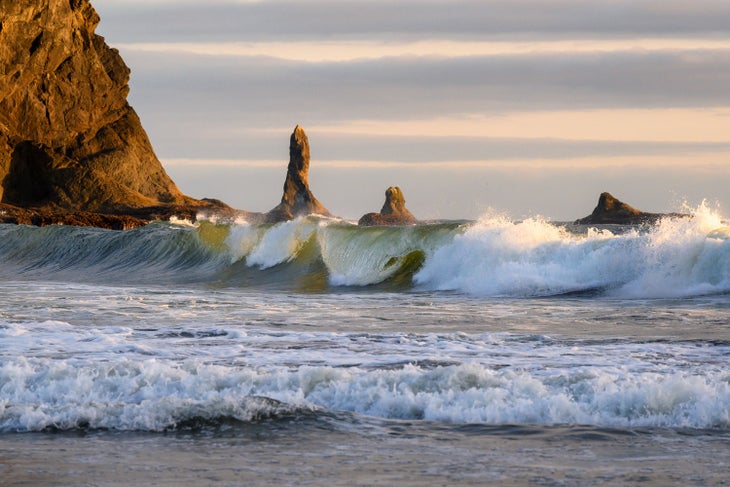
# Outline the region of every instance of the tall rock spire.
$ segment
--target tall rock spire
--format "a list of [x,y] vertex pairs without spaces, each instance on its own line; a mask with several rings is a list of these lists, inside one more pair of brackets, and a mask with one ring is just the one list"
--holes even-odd
[[267,214],[266,220],[272,222],[290,220],[299,216],[314,214],[329,216],[329,212],[315,197],[309,188],[308,179],[308,174],[310,163],[310,151],[308,138],[302,127],[297,124],[290,138],[290,145],[289,149],[290,157],[281,203]]

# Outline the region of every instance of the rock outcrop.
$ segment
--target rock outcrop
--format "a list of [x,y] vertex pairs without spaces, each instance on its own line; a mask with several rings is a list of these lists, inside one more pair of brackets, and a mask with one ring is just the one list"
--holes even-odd
[[[116,50],[109,47],[95,31],[100,19],[88,0],[16,0],[0,2],[0,203],[29,210],[36,208],[39,214],[66,214],[70,212],[123,213],[128,210],[170,205],[207,207],[209,203],[186,197],[164,171],[135,112],[127,102],[129,70]],[[5,207],[5,216],[13,210]]]
[[308,138],[302,127],[297,124],[291,136],[289,149],[290,157],[281,203],[267,214],[265,218],[267,222],[276,222],[287,221],[302,216],[313,214],[330,216],[329,212],[315,197],[310,190],[308,182],[308,175],[310,163],[310,151]]
[[653,223],[665,216],[681,216],[676,214],[669,215],[665,214],[649,213],[641,211],[617,199],[607,192],[604,192],[600,195],[598,203],[591,215],[582,218],[575,221],[575,224],[623,224],[627,225],[632,224]]
[[385,202],[380,213],[369,213],[361,217],[358,224],[362,226],[391,225],[405,225],[418,223],[418,221],[405,206],[405,199],[400,187],[389,187],[385,193]]
[[199,215],[204,217],[214,215],[218,218],[232,220],[242,217],[248,220],[256,221],[257,214],[234,209],[223,203],[216,200],[204,200],[197,204],[171,205],[167,204],[158,206],[137,208],[126,208],[104,212],[95,212],[46,206],[24,208],[17,206],[0,203],[0,223],[20,224],[40,226],[59,225],[90,226],[118,230],[124,230],[143,226],[153,221],[169,220],[173,217],[195,222]]

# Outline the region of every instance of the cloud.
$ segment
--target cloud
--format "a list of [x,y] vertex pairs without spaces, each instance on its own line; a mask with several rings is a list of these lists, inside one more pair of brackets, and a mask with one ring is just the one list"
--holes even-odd
[[327,41],[255,42],[221,42],[217,43],[191,42],[122,43],[115,46],[126,51],[187,54],[212,56],[265,57],[289,61],[302,61],[314,63],[325,63],[374,59],[389,57],[423,57],[446,58],[515,55],[604,53],[617,52],[730,50],[730,39],[632,39],[628,40],[564,40],[511,42],[507,41],[455,41],[451,40],[402,42],[362,41]]
[[700,36],[709,35],[727,37],[730,4],[723,0],[619,0],[590,2],[582,0],[545,0],[391,1],[321,1],[173,2],[166,1],[132,2],[125,0],[97,0],[94,5],[108,22],[102,24],[103,34],[118,42],[259,40],[344,39],[376,38],[385,40],[410,39],[485,39],[603,38]]
[[319,147],[315,149],[323,160],[345,161],[362,159],[373,161],[395,161],[411,163],[427,163],[457,161],[463,162],[470,161],[476,162],[533,159],[562,160],[595,157],[619,157],[649,155],[665,155],[669,156],[730,151],[730,142],[713,144],[694,144],[606,141],[578,141],[543,139],[451,137],[397,137],[377,136],[325,137],[318,138]]
[[[707,149],[697,150],[654,154],[650,151],[632,151],[623,156],[620,151],[606,155],[598,154],[594,152],[582,157],[553,157],[549,154],[540,153],[529,158],[530,151],[505,154],[491,154],[481,159],[440,159],[415,161],[392,159],[332,159],[312,158],[312,165],[319,169],[358,170],[367,169],[377,171],[393,168],[405,169],[442,170],[503,169],[525,171],[541,171],[547,169],[577,169],[634,168],[674,170],[684,168],[688,160],[692,160],[692,169],[699,173],[713,173],[722,172],[726,169],[728,156],[726,151],[714,151]],[[216,170],[222,168],[239,168],[284,171],[288,163],[286,159],[270,160],[239,159],[182,158],[163,158],[167,168],[188,168],[200,170]]]
[[[388,121],[407,123],[440,117],[463,118],[468,116],[496,117],[521,112],[608,110],[643,110],[730,106],[727,89],[730,84],[730,51],[633,52],[468,57],[464,58],[395,58],[337,63],[305,63],[253,57],[214,57],[176,53],[122,52],[132,70],[130,102],[138,109],[158,151],[166,156],[188,157],[187,152],[207,152],[207,157],[238,157],[238,151],[251,151],[251,158],[272,159],[279,144],[255,131],[264,127],[283,131],[285,137],[295,123],[311,126],[346,126],[354,120],[375,120],[386,128]],[[570,138],[572,120],[557,113],[553,120],[544,115],[544,123],[552,123],[555,130],[545,133],[542,138]],[[671,125],[671,118],[647,117],[647,123]],[[584,127],[580,138],[591,139]],[[525,132],[535,131],[525,123]]]
[[174,96],[183,90],[196,96],[191,102],[218,103],[222,111],[270,109],[311,113],[326,111],[333,119],[350,118],[355,114],[360,118],[392,118],[395,113],[412,113],[416,118],[430,114],[578,108],[724,106],[728,104],[727,87],[730,83],[730,49],[717,51],[639,52],[468,57],[464,58],[389,58],[341,63],[303,63],[251,57],[216,57],[166,53],[122,52],[133,69],[132,80],[134,87],[160,100]]
[[[413,136],[430,137],[461,137],[584,140],[591,141],[626,142],[697,143],[718,142],[727,143],[730,139],[730,107],[708,108],[655,108],[651,109],[621,108],[577,110],[530,111],[492,114],[472,114],[446,115],[418,120],[369,120],[355,119],[348,122],[311,126],[307,129],[313,133],[349,135]],[[256,132],[269,132],[280,129],[261,129]]]

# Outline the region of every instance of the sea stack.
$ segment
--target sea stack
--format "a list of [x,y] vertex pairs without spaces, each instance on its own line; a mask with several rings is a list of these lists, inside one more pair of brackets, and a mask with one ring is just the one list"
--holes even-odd
[[604,192],[600,195],[598,203],[591,215],[582,218],[575,221],[575,224],[623,224],[627,225],[631,224],[650,223],[655,222],[666,215],[663,214],[649,213],[641,211],[617,199],[607,192]]
[[330,216],[329,212],[315,197],[309,189],[308,174],[310,163],[310,151],[308,138],[303,128],[297,124],[290,138],[290,145],[289,149],[290,157],[281,201],[279,205],[266,214],[266,222],[276,222],[287,221],[302,216],[313,214]]
[[[159,216],[185,208],[196,214],[190,206],[211,207],[215,204],[186,197],[166,173],[156,155],[136,113],[127,102],[130,71],[116,50],[109,47],[95,31],[100,19],[88,0],[15,0],[0,2],[0,201],[2,221],[40,224],[55,223],[75,224],[72,214],[85,212],[122,214],[131,212],[145,220],[154,212]],[[104,220],[86,218],[87,222]]]
[[418,221],[405,206],[405,198],[400,188],[396,186],[387,188],[385,195],[385,202],[380,213],[368,213],[360,218],[358,225],[365,226],[392,225],[405,225],[418,223]]

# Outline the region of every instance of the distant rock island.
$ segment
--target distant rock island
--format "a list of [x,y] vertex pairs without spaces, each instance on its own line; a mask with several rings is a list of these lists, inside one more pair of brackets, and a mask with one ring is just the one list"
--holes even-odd
[[665,214],[663,213],[650,213],[641,211],[617,199],[608,192],[603,192],[599,197],[598,203],[591,214],[574,222],[576,224],[588,225],[597,224],[622,224],[626,225],[650,223],[655,223],[660,219],[667,216],[682,217],[689,216],[676,213]]
[[88,0],[15,0],[0,2],[0,222],[47,224],[51,223],[84,224],[124,228],[141,225],[154,218],[194,214],[204,208],[233,212],[228,206],[215,200],[198,200],[184,195],[166,173],[155,153],[136,113],[127,102],[129,71],[116,49],[111,49],[95,31],[100,19]]
[[418,221],[409,210],[405,207],[405,197],[399,187],[389,187],[385,193],[385,202],[380,213],[369,213],[362,216],[358,223],[361,226],[390,225],[404,225],[417,223]]

